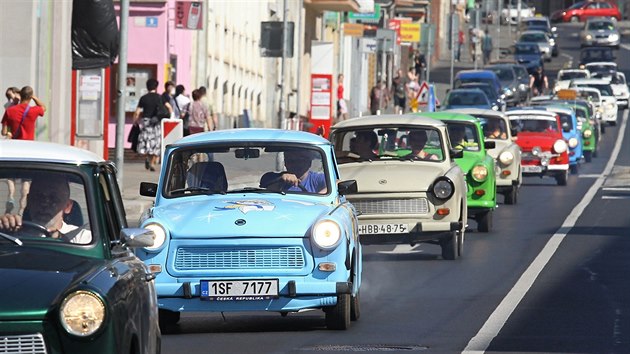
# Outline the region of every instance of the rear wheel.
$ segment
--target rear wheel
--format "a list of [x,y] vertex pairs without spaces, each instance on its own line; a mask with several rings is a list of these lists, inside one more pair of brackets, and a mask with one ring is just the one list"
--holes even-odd
[[570,173],[573,174],[578,174],[579,170],[578,164],[573,164],[575,165],[570,165]]
[[452,231],[449,237],[441,240],[440,242],[442,257],[445,260],[453,260],[457,259],[458,253],[458,231]]
[[518,195],[518,189],[517,187],[513,187],[509,192],[505,193],[505,201],[504,199],[505,204],[510,205],[516,204],[517,203]]
[[562,186],[566,186],[567,185],[568,175],[568,171],[566,171],[562,173],[555,176],[558,185]]
[[159,309],[158,315],[159,319],[159,324],[161,328],[172,326],[176,325],[179,322],[181,313],[179,312],[172,311]]
[[489,232],[492,227],[492,218],[493,214],[492,210],[478,214],[476,217],[476,220],[478,224],[476,229],[480,232]]
[[592,160],[592,151],[584,151],[583,153],[585,161],[585,162],[590,163]]
[[337,305],[330,307],[326,310],[325,315],[326,325],[328,329],[335,330],[345,330],[349,328],[351,319],[351,294],[341,294],[337,296]]

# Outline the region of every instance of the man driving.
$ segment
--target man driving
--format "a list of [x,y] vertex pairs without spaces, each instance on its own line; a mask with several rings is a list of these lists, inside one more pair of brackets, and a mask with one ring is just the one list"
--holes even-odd
[[64,216],[70,213],[74,205],[70,197],[70,190],[68,182],[64,176],[55,173],[44,176],[38,175],[33,178],[28,196],[24,220],[22,215],[16,214],[6,214],[0,217],[0,231],[16,232],[28,228],[41,233],[46,236],[79,244],[87,244],[91,242],[92,236],[90,231],[75,225],[67,224],[64,220]]
[[323,194],[327,193],[327,187],[325,173],[310,171],[315,152],[312,150],[289,150],[284,152],[284,163],[287,171],[279,173],[269,172],[261,177],[260,187],[276,190],[283,191],[316,193]]

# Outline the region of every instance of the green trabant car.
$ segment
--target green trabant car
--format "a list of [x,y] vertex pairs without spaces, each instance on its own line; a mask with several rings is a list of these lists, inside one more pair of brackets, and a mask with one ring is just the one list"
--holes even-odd
[[467,191],[468,217],[475,219],[478,225],[477,230],[481,232],[489,232],[492,227],[492,220],[493,212],[496,208],[496,196],[497,195],[495,161],[486,151],[495,147],[495,143],[491,141],[485,141],[480,121],[475,117],[464,114],[448,112],[434,112],[430,113],[422,113],[423,116],[443,121],[447,125],[450,143],[452,148],[463,151],[463,156],[454,160],[461,168],[466,175]]
[[159,353],[161,337],[158,323],[157,300],[152,273],[132,252],[131,248],[153,246],[154,231],[127,228],[126,218],[113,164],[88,151],[65,145],[19,140],[0,140],[0,205],[3,209],[0,221],[0,353],[144,353],[148,354]]
[[578,121],[577,128],[581,132],[583,140],[583,151],[582,151],[585,162],[591,162],[593,157],[597,157],[598,147],[598,143],[600,136],[599,132],[593,125],[588,106],[588,102],[577,100],[579,101],[559,101],[570,108],[575,110]]
[[358,187],[357,193],[346,196],[359,213],[358,228],[361,244],[411,244],[427,243],[440,245],[442,259],[453,260],[462,255],[467,217],[466,184],[463,172],[453,158],[464,153],[449,148],[446,125],[440,121],[416,115],[382,115],[351,119],[335,124],[331,129],[330,139],[333,143],[341,179],[356,179]]

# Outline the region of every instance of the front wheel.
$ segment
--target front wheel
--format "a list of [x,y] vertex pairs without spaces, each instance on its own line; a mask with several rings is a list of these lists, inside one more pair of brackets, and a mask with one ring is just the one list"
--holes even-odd
[[445,260],[456,260],[458,257],[458,235],[457,231],[450,232],[450,236],[440,241],[441,250],[442,258]]
[[577,16],[573,16],[572,18],[571,16],[570,22],[572,23],[576,23],[580,22],[579,17]]
[[337,304],[327,309],[325,315],[326,325],[328,329],[335,330],[345,330],[350,327],[351,317],[351,294],[342,294],[337,296]]
[[360,308],[360,294],[357,290],[357,294],[353,296],[351,296],[350,313],[350,317],[351,321],[357,321],[360,317],[361,313]]
[[565,172],[555,176],[557,184],[557,185],[561,186],[565,186],[567,185],[568,175],[568,171],[565,171]]
[[592,151],[584,151],[583,154],[585,162],[590,163],[592,160]]
[[570,165],[570,173],[576,175],[574,174],[578,174],[579,170],[578,164],[573,164],[575,165]]
[[517,203],[518,195],[518,189],[517,187],[513,187],[509,192],[505,194],[505,204],[510,205],[516,204]]
[[476,220],[478,224],[477,229],[480,232],[489,232],[492,227],[492,219],[493,213],[491,210],[486,212],[479,214],[476,216]]

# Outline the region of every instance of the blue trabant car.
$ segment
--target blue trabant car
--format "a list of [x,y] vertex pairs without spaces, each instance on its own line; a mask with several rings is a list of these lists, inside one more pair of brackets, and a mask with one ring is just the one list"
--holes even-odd
[[581,132],[578,127],[576,112],[572,109],[559,103],[557,104],[551,104],[543,106],[546,110],[556,113],[560,116],[562,127],[562,133],[565,140],[566,140],[569,147],[569,162],[570,172],[574,174],[578,173],[583,154],[583,141]]
[[153,246],[137,250],[137,255],[154,270],[161,326],[178,323],[181,312],[222,312],[267,311],[286,314],[307,309],[323,309],[328,329],[348,329],[351,320],[357,320],[360,315],[359,289],[361,284],[362,252],[358,237],[357,211],[344,195],[357,192],[355,180],[341,181],[332,144],[320,136],[304,132],[269,129],[237,129],[191,135],[167,146],[158,184],[142,182],[139,194],[155,197],[155,204],[140,218],[141,226],[155,232],[156,236]]

